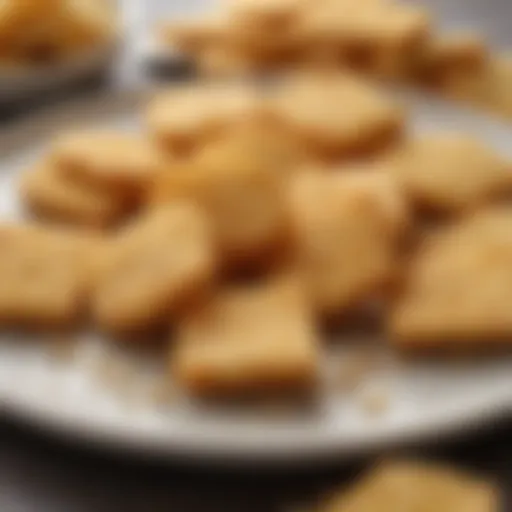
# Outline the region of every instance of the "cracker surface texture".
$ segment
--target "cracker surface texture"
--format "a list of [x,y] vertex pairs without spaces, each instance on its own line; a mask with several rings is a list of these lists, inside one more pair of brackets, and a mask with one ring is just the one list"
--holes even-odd
[[404,289],[394,306],[390,319],[390,334],[393,344],[400,349],[418,351],[434,349],[439,351],[454,352],[473,348],[482,350],[508,345],[512,334],[512,315],[510,311],[508,295],[512,285],[512,240],[510,227],[512,223],[512,212],[509,207],[498,207],[479,212],[428,237],[424,242],[411,262]]
[[178,202],[155,209],[147,213],[125,229],[112,240],[104,252],[98,273],[98,279],[93,305],[96,320],[101,327],[108,331],[131,334],[150,330],[169,318],[186,303],[194,301],[209,285],[214,273],[214,261],[210,240],[209,226],[204,216],[194,205],[184,202]]
[[257,392],[276,393],[311,390],[316,380],[319,360],[318,341],[310,312],[299,284],[295,281],[278,280],[251,286],[221,290],[211,302],[182,319],[179,325],[171,360],[173,374],[185,389],[197,396],[210,397],[233,395],[237,396]]

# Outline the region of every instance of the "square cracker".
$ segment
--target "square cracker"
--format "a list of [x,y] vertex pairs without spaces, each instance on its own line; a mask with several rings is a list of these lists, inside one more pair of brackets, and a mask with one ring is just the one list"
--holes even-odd
[[214,238],[225,268],[265,265],[271,261],[287,243],[289,236],[289,222],[284,200],[283,177],[288,173],[287,166],[293,165],[296,154],[293,145],[281,144],[278,138],[267,139],[264,133],[250,129],[233,132],[208,145],[186,164],[182,168],[172,169],[157,180],[154,187],[153,202],[164,204],[180,197],[193,200],[206,211],[212,224]]
[[375,151],[395,140],[400,135],[403,125],[402,109],[374,89],[367,83],[349,75],[334,73],[329,75],[297,76],[293,77],[277,88],[275,99],[275,110],[277,117],[290,132],[301,139],[305,146],[310,148],[321,156],[334,156],[338,157]]
[[483,143],[471,136],[454,132],[423,135],[407,143],[398,152],[395,164],[390,166],[390,170],[401,185],[412,202],[422,209],[438,214],[454,214],[470,211],[493,200],[498,196],[512,193],[512,175],[510,164]]
[[102,130],[64,133],[55,141],[50,159],[63,175],[75,181],[83,183],[99,189],[108,190],[111,194],[126,195],[135,195],[145,189],[153,178],[160,170],[165,161],[162,155],[151,141],[135,134]]
[[503,206],[480,211],[428,237],[413,258],[407,271],[404,287],[392,308],[389,319],[389,331],[392,342],[397,348],[414,352],[433,350],[443,352],[456,352],[468,349],[484,349],[509,345],[512,334],[512,319],[509,296],[512,288],[512,208]]
[[397,188],[389,177],[379,171],[358,171],[341,174],[304,173],[293,180],[290,189],[290,204],[295,231],[297,263],[305,279],[316,310],[320,315],[329,319],[346,312],[366,299],[370,299],[393,280],[398,266],[399,243],[407,223],[407,211]]
[[117,195],[104,190],[91,187],[87,184],[79,183],[62,175],[52,162],[43,162],[24,174],[21,181],[21,195],[24,205],[41,220],[83,227],[103,228],[117,224],[131,209],[129,202]]
[[4,224],[0,229],[0,324],[28,327],[56,327],[67,326],[76,321],[83,310],[91,282],[91,275],[89,265],[94,249],[93,239],[76,234],[54,229],[48,229],[27,225]]
[[178,382],[191,394],[204,397],[234,395],[238,396],[258,392],[283,392],[311,390],[316,380],[319,360],[319,344],[310,312],[298,281],[288,278],[248,286],[221,290],[211,301],[188,315],[179,322],[171,359],[172,370]]
[[427,512],[499,512],[499,498],[497,489],[490,483],[476,476],[452,469],[439,464],[402,460],[382,462],[350,490],[335,495],[315,510],[319,512],[389,512],[421,510]]
[[111,241],[101,257],[93,301],[93,311],[99,325],[106,330],[122,334],[138,334],[160,326],[161,322],[203,293],[213,278],[214,264],[208,223],[203,214],[192,203],[178,202],[160,207],[148,212],[128,226]]

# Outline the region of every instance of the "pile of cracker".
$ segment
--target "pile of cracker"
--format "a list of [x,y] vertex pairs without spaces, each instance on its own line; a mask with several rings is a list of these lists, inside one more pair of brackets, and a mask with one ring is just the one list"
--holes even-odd
[[512,206],[506,203],[512,189],[510,162],[468,134],[447,132],[408,136],[402,107],[356,76],[341,73],[295,74],[273,85],[196,83],[176,85],[153,96],[145,112],[144,129],[136,133],[100,129],[65,133],[56,138],[46,155],[20,177],[21,200],[32,219],[23,223],[4,223],[0,228],[0,318],[2,326],[47,329],[78,328],[91,323],[109,336],[145,343],[168,337],[170,372],[185,391],[198,396],[311,391],[318,383],[325,340],[322,331],[325,325],[341,325],[370,308],[380,318],[383,342],[398,350],[415,353],[436,350],[442,353],[511,346],[512,314],[508,301],[512,287]]
[[443,34],[436,33],[429,13],[422,7],[392,0],[225,0],[214,10],[201,17],[170,21],[158,28],[158,38],[163,45],[179,51],[193,61],[202,75],[222,77],[273,72],[289,68],[347,68],[371,76],[419,87],[509,118],[512,116],[512,61],[508,55],[491,55],[482,38],[470,30],[460,30]]
[[0,4],[0,66],[25,66],[60,62],[91,49],[105,46],[115,39],[117,28],[117,18],[113,3],[109,0],[3,0]]

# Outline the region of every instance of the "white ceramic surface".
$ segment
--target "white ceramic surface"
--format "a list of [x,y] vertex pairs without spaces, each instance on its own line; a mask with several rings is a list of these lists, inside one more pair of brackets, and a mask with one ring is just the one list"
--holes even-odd
[[[4,410],[61,435],[164,456],[175,454],[204,457],[210,455],[246,461],[260,459],[287,460],[314,457],[341,457],[365,449],[459,430],[512,410],[512,359],[505,357],[477,361],[472,364],[397,361],[391,356],[388,363],[372,375],[357,393],[348,393],[327,384],[313,404],[284,411],[278,408],[232,409],[197,406],[180,397],[165,407],[158,406],[134,393],[118,394],[103,384],[95,369],[104,345],[92,335],[82,337],[74,358],[67,363],[46,357],[37,340],[21,339],[4,333],[0,339],[0,404]],[[16,186],[20,170],[36,158],[54,131],[67,126],[108,125],[137,129],[140,93],[118,93],[111,96],[98,97],[63,106],[25,121],[0,133],[0,214],[2,219],[14,218],[20,215]],[[440,103],[408,97],[415,130],[461,128],[476,133],[512,158],[512,128]],[[376,389],[389,396],[389,408],[383,415],[369,415],[361,406],[360,395]],[[158,364],[135,355],[138,360],[140,377],[159,371]]]

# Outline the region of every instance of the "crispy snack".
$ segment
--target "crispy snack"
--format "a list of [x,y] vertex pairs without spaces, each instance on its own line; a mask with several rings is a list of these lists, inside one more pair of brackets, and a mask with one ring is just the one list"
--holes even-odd
[[212,44],[200,49],[196,55],[196,71],[201,78],[209,79],[230,78],[245,78],[249,76],[256,75],[261,72],[261,66],[242,52],[239,48],[235,48],[232,44]]
[[262,31],[270,31],[275,30],[286,31],[297,19],[305,2],[302,0],[230,0],[228,3],[228,11],[233,22],[242,24],[246,28],[256,27]]
[[470,136],[457,133],[441,133],[426,135],[406,144],[399,152],[394,165],[390,166],[390,170],[403,187],[412,202],[421,208],[440,214],[454,214],[471,211],[501,195],[509,194],[512,190],[512,177],[509,164],[482,143]]
[[50,157],[63,175],[78,183],[83,183],[97,189],[107,191],[112,195],[122,196],[139,194],[145,190],[166,162],[163,156],[151,142],[138,135],[112,131],[86,131],[63,134],[55,143]]
[[38,219],[76,226],[102,228],[115,225],[130,213],[133,205],[124,198],[101,189],[91,187],[83,183],[78,183],[62,175],[54,164],[46,161],[29,170],[22,178],[20,189],[22,200],[27,209],[36,215]]
[[403,124],[402,110],[367,84],[353,77],[336,73],[327,75],[305,76],[295,77],[278,88],[275,101],[276,112],[281,121],[292,133],[301,138],[306,147],[322,156],[344,156],[372,152],[385,146],[400,135]]
[[124,195],[136,194],[145,189],[152,180],[160,171],[165,162],[164,157],[151,142],[138,135],[112,131],[84,131],[64,134],[56,140],[50,157],[62,174],[77,182],[86,184],[98,189],[108,190],[111,194]]
[[306,42],[305,48],[317,47],[336,52],[339,60],[359,69],[389,76],[400,75],[408,66],[416,51],[423,43],[429,33],[430,23],[429,18],[424,10],[416,6],[397,5],[391,2],[379,1],[347,2],[328,1],[320,3],[310,3],[304,11],[298,31]]
[[0,288],[0,323],[4,326],[19,326],[31,328],[65,327],[77,322],[84,308],[91,282],[89,263],[95,247],[91,238],[73,233],[28,225],[4,224],[0,229],[0,280],[2,284]]
[[61,40],[66,52],[71,53],[87,48],[97,47],[111,42],[118,33],[118,24],[115,3],[110,0],[64,0],[62,11],[60,13],[62,20],[62,27]]
[[158,27],[158,35],[160,40],[164,43],[170,45],[178,50],[194,56],[197,55],[209,47],[225,43],[231,40],[231,28],[224,13],[220,13],[202,18],[185,19],[171,22],[167,22]]
[[263,107],[260,96],[256,90],[239,84],[226,85],[204,84],[184,86],[176,86],[155,97],[147,109],[146,118],[150,131],[162,146],[171,150],[185,152],[198,147],[237,123],[254,117],[258,117]]
[[398,183],[390,176],[389,169],[390,163],[384,159],[375,161],[344,165],[337,170],[342,171],[344,175],[336,178],[348,192],[352,191],[356,194],[368,194],[377,201],[388,232],[394,235],[400,236],[405,233],[410,226],[410,220],[409,210]]
[[[153,203],[167,203],[181,197],[192,199],[205,209],[213,227],[214,235],[224,265],[228,268],[242,266],[265,265],[274,260],[288,240],[289,225],[283,198],[283,175],[286,171],[285,154],[280,155],[278,140],[274,139],[267,145],[261,142],[266,137],[263,132],[258,136],[253,132],[243,130],[225,137],[207,146],[189,163],[163,174],[156,182],[153,195]],[[276,144],[275,152],[272,145]]]
[[424,85],[442,88],[446,82],[449,82],[452,76],[470,76],[480,72],[487,63],[489,58],[487,49],[481,37],[471,32],[456,32],[437,37],[433,37],[423,45],[414,62],[414,78]]
[[117,21],[116,12],[109,0],[5,0],[0,6],[0,62],[20,65],[46,63],[59,61],[77,53],[109,43],[114,39],[117,31]]
[[488,111],[504,118],[512,118],[512,60],[509,54],[489,57],[483,65],[471,72],[455,70],[445,75],[439,87],[440,93],[450,99],[464,103],[484,111]]
[[98,280],[93,302],[93,310],[99,326],[114,333],[129,334],[144,332],[158,326],[188,302],[193,301],[205,291],[214,276],[214,259],[210,242],[209,226],[202,213],[194,205],[184,202],[177,202],[171,205],[162,206],[148,213],[121,232],[109,245],[102,256],[102,260],[98,266]]
[[508,207],[496,207],[489,210],[483,210],[447,228],[427,239],[410,265],[404,289],[396,301],[389,319],[389,327],[392,343],[399,349],[421,352],[431,350],[456,353],[469,348],[482,349],[506,346],[509,342],[512,332],[512,318],[509,311],[507,295],[512,285],[512,210]]
[[301,174],[291,184],[290,201],[297,241],[297,255],[299,266],[307,282],[309,291],[317,312],[323,317],[333,317],[343,313],[374,295],[393,279],[398,265],[397,244],[399,236],[407,222],[406,210],[397,189],[386,175],[379,172],[369,173],[365,176],[346,174]]
[[477,477],[433,463],[421,463],[413,461],[389,461],[380,464],[351,489],[346,492],[337,494],[317,508],[317,512],[388,512],[421,510],[427,512],[498,512],[499,508],[498,491],[493,485]]
[[176,344],[172,351],[171,364],[173,374],[182,387],[191,393],[202,397],[237,396],[255,392],[278,393],[311,390],[317,378],[319,359],[319,343],[309,310],[298,282],[289,278],[273,280],[252,286],[222,290],[207,304],[186,316],[178,325]]

